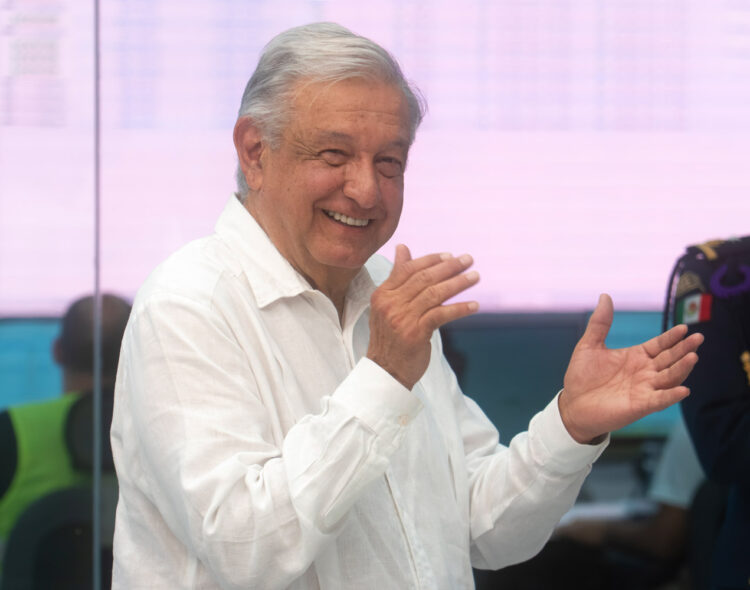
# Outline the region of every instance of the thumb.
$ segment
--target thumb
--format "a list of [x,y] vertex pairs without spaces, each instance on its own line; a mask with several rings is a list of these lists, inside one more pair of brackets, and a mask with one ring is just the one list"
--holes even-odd
[[611,297],[607,294],[601,294],[598,303],[589,320],[585,331],[581,339],[581,343],[591,347],[603,347],[607,336],[612,324],[614,311]]
[[403,244],[397,244],[394,261],[394,266],[402,264],[411,260],[412,258],[409,250],[407,246]]
[[394,288],[402,284],[410,275],[408,268],[405,268],[406,263],[412,260],[412,259],[409,249],[403,244],[398,244],[396,247],[394,259],[392,268],[388,277],[380,287],[387,288]]

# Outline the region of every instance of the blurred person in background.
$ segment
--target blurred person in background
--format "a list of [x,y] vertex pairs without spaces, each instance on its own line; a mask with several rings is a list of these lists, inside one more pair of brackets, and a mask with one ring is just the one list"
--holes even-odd
[[685,575],[690,533],[691,509],[695,495],[705,478],[681,415],[675,423],[663,447],[649,485],[645,498],[652,503],[652,509],[628,518],[592,519],[575,520],[557,529],[553,539],[558,540],[571,540],[590,547],[599,555],[593,560],[601,560],[607,588],[629,588],[633,590],[658,587],[670,581],[678,579]]
[[[66,444],[66,428],[70,411],[82,397],[90,395],[94,386],[94,296],[84,296],[73,302],[62,316],[60,336],[54,341],[52,352],[54,360],[62,369],[63,395],[53,399],[14,406],[0,413],[0,534],[3,543],[8,537],[16,521],[28,506],[36,500],[53,491],[91,483],[91,476],[88,471],[77,468]],[[101,341],[102,349],[101,382],[104,396],[111,397],[116,373],[121,342],[131,307],[125,299],[106,293],[102,298],[101,323]],[[104,442],[108,440],[108,424],[103,424]]]
[[750,588],[750,236],[726,240],[717,240],[689,247],[677,266],[675,305],[675,319],[688,324],[690,332],[701,332],[706,336],[701,358],[688,382],[694,394],[682,402],[683,415],[707,478],[727,488],[725,514],[716,540],[709,549],[712,553],[711,584],[717,590]]

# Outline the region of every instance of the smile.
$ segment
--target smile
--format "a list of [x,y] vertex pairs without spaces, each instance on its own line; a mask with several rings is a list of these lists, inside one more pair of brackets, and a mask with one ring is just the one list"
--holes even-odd
[[363,227],[369,224],[370,219],[359,219],[351,217],[332,211],[324,210],[327,215],[337,221],[346,225],[359,227]]

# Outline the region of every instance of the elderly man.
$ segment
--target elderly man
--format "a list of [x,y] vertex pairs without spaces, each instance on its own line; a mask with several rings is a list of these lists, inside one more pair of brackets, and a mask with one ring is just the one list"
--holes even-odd
[[115,541],[114,588],[472,588],[472,567],[495,568],[530,557],[543,545],[561,515],[570,507],[591,464],[602,450],[609,431],[684,398],[688,391],[679,385],[695,363],[699,334],[686,340],[684,325],[633,349],[608,351],[603,344],[612,316],[612,301],[603,295],[569,365],[562,391],[507,448],[498,444],[498,433],[474,402],[463,396],[441,350],[438,327],[478,310],[473,302],[445,303],[478,281],[470,256],[436,253],[413,259],[406,246],[398,245],[393,266],[374,254],[396,230],[402,206],[406,158],[424,109],[391,56],[379,46],[334,24],[316,24],[287,31],[269,42],[245,91],[234,135],[239,161],[239,193],[231,197],[212,236],[188,245],[158,268],[139,292],[124,343],[117,386],[112,441],[121,489]]
[[[89,484],[91,480],[90,468],[76,462],[74,449],[66,444],[68,433],[74,434],[72,417],[93,402],[90,397],[94,387],[94,296],[89,295],[78,298],[70,304],[61,318],[60,335],[55,339],[52,350],[54,362],[61,368],[64,394],[51,399],[14,406],[0,413],[0,526],[0,545],[8,538],[18,520],[27,508],[46,495],[66,488]],[[109,408],[118,362],[119,350],[130,312],[129,302],[114,294],[103,294],[101,300],[101,327],[103,408]],[[86,431],[89,448],[92,444],[90,432]]]

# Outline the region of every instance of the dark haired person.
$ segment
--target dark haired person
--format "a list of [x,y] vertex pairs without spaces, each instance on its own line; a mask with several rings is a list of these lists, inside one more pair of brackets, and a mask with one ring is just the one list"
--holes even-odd
[[[87,295],[70,304],[62,319],[60,336],[54,342],[52,354],[55,361],[62,369],[63,395],[53,399],[11,407],[0,414],[0,533],[0,539],[6,540],[15,522],[27,506],[51,491],[84,484],[90,480],[89,475],[75,468],[65,443],[65,428],[69,410],[80,397],[91,392],[94,384],[93,355],[94,313],[94,298]],[[122,298],[108,294],[102,296],[102,385],[111,389],[114,384],[121,341],[130,311],[130,304]]]
[[726,513],[713,549],[711,579],[714,589],[724,590],[750,587],[750,236],[711,242],[689,247],[680,262],[675,302],[675,316],[689,325],[690,332],[701,332],[705,337],[701,358],[687,382],[694,394],[682,402],[682,411],[698,456],[708,479],[727,488]]

